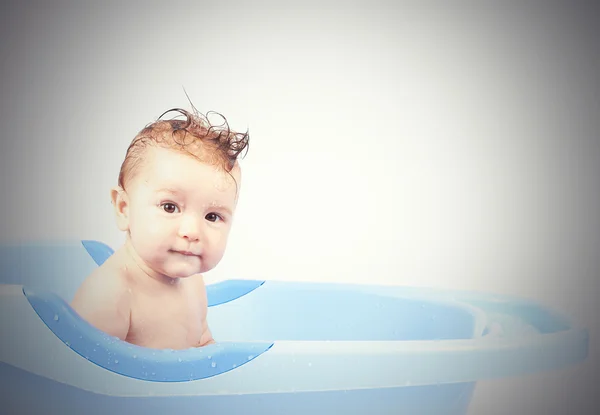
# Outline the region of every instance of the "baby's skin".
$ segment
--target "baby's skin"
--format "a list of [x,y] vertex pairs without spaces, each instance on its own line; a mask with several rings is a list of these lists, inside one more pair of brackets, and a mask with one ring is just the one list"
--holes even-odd
[[120,185],[112,190],[111,195],[119,228],[127,234],[125,244],[83,282],[70,305],[87,321],[107,334],[140,346],[161,349],[183,349],[215,343],[207,322],[207,296],[202,274],[214,268],[223,257],[237,201],[241,172],[237,162],[229,173],[210,163],[206,163],[183,152],[157,146],[151,146],[144,150],[144,157],[135,174],[127,183],[127,192]]

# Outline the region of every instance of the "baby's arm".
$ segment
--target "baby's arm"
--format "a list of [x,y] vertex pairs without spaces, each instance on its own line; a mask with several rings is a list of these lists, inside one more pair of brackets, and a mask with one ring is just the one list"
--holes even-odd
[[206,318],[203,322],[203,333],[201,337],[200,347],[201,345],[201,347],[216,343],[208,326]]
[[200,346],[201,347],[216,343],[209,328],[207,320],[208,302],[206,288],[202,277],[201,275],[199,279],[200,285],[200,298],[205,308],[205,312],[203,313],[202,328],[202,333],[201,337]]
[[129,330],[130,322],[130,294],[125,283],[120,277],[99,271],[97,271],[84,281],[75,295],[71,305],[76,312],[85,320],[100,330],[111,336],[115,336],[122,340],[126,339]]

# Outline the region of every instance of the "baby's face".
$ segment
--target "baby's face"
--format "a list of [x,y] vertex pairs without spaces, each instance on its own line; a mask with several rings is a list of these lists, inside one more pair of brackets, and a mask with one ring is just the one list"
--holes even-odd
[[[138,257],[154,272],[170,278],[186,277],[208,271],[215,267],[223,257],[237,200],[237,191],[235,182],[225,171],[209,164],[203,163],[188,155],[164,148],[151,147],[146,150],[143,164],[129,183],[127,190],[129,200],[128,211],[128,226],[132,245]],[[240,171],[237,165],[230,173],[240,183]]]

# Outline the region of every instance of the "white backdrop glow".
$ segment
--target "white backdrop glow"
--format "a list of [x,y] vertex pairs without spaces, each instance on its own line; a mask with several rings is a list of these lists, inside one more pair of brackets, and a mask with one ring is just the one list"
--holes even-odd
[[[199,110],[222,112],[234,129],[251,131],[249,153],[242,161],[243,176],[242,193],[227,253],[219,266],[205,276],[208,283],[230,278],[244,278],[417,285],[509,293],[542,301],[573,316],[597,332],[600,229],[599,61],[597,14],[584,9],[503,2],[492,5],[384,2],[274,4],[210,3],[81,4],[64,2],[23,4],[5,8],[0,25],[2,44],[2,133],[0,175],[4,204],[0,233],[4,240],[71,238],[98,239],[118,248],[124,238],[115,225],[109,195],[129,142],[138,131],[171,106],[189,108],[183,87]],[[472,410],[488,414],[520,413],[539,414],[574,404],[563,396],[565,376],[583,382],[598,378],[589,365],[586,373],[574,372],[516,388],[517,380],[481,383]]]

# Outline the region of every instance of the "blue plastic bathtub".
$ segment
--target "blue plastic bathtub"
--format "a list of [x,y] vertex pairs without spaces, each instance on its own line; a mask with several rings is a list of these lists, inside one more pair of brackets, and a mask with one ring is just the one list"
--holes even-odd
[[279,414],[466,414],[476,381],[556,369],[583,361],[588,353],[588,333],[564,317],[538,304],[506,296],[389,286],[234,280],[208,285],[209,324],[218,343],[204,348],[179,351],[142,348],[107,336],[82,320],[68,305],[81,281],[114,251],[95,240],[4,245],[0,249],[0,383],[0,407],[11,413],[70,414]]

